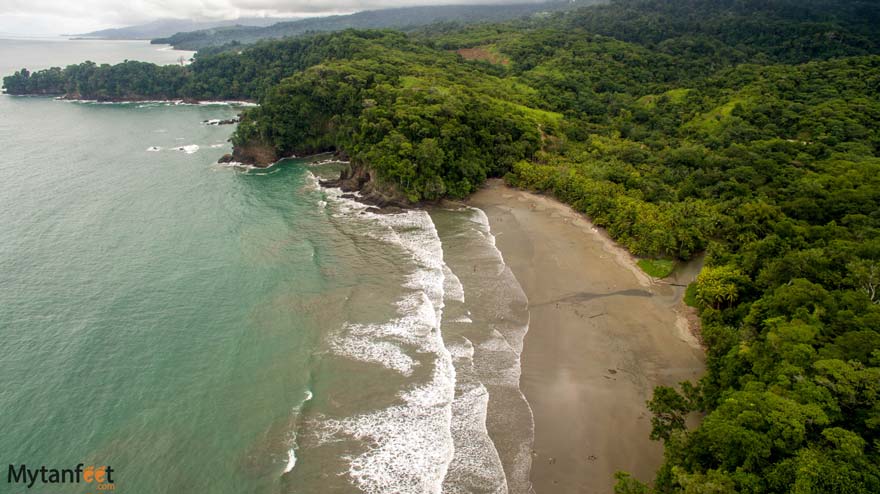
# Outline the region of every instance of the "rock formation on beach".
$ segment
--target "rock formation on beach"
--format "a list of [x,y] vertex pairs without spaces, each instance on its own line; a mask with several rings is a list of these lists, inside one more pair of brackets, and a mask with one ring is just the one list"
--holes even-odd
[[351,162],[341,172],[339,178],[334,180],[320,180],[320,185],[327,187],[339,187],[344,193],[360,192],[352,197],[360,202],[382,208],[402,208],[411,207],[415,204],[410,201],[391,184],[387,184],[377,179],[376,175],[366,164]]

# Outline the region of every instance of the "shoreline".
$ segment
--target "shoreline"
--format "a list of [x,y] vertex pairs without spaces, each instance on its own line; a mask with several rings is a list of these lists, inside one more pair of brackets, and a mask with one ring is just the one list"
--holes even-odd
[[[521,388],[534,412],[535,426],[531,480],[536,494],[559,492],[612,493],[615,472],[623,469],[642,481],[652,481],[664,453],[661,443],[649,440],[651,416],[645,405],[656,385],[676,385],[679,381],[699,379],[704,370],[704,354],[698,339],[692,334],[680,306],[682,290],[656,282],[637,267],[634,257],[579,213],[554,199],[507,187],[498,179],[490,181],[466,202],[487,214],[498,247],[529,298],[530,325],[522,354]],[[679,277],[696,275],[692,266]]]
[[2,91],[0,95],[22,98],[45,98],[63,102],[76,103],[101,104],[165,104],[178,106],[229,106],[252,107],[260,106],[258,102],[247,100],[203,100],[183,98],[169,99],[151,99],[147,98],[139,99],[132,99],[112,98],[108,99],[86,98],[77,98],[69,97],[55,93],[49,94],[15,94]]
[[253,107],[260,106],[256,101],[242,100],[202,100],[185,98],[169,99],[115,99],[117,98],[103,99],[73,98],[65,96],[52,95],[26,94],[18,95],[14,93],[9,96],[26,96],[49,97],[55,100],[67,102],[78,103],[117,104],[132,104],[137,103],[144,104],[153,103],[160,104],[187,105],[196,106],[200,105],[205,106],[232,106]]

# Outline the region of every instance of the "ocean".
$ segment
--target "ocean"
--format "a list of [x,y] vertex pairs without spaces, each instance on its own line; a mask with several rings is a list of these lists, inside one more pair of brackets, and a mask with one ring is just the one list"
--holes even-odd
[[[242,109],[228,104],[189,105],[159,102],[104,104],[2,95],[0,99],[0,392],[0,458],[3,464],[72,469],[78,464],[112,466],[116,493],[243,492],[487,493],[528,492],[534,421],[519,387],[520,354],[528,323],[528,300],[496,247],[485,215],[480,210],[457,204],[383,215],[316,182],[339,171],[325,156],[285,160],[263,171],[219,165],[233,127],[204,124],[208,120],[230,118]],[[191,54],[131,41],[0,40],[0,75],[25,67],[31,70],[89,60],[112,63],[128,59],[172,64]],[[37,485],[35,492],[83,492],[84,485]]]

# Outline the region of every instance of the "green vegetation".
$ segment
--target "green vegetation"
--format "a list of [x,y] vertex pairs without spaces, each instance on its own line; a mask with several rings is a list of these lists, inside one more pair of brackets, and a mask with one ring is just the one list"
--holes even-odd
[[[686,259],[705,250],[706,266],[688,292],[688,301],[700,309],[708,372],[699,382],[658,388],[648,406],[654,414],[652,438],[665,442],[665,461],[651,489],[621,473],[617,492],[698,493],[880,493],[880,99],[880,8],[875,2],[816,0],[619,0],[607,6],[495,25],[425,27],[409,35],[380,31],[349,31],[201,52],[191,66],[162,68],[131,62],[112,67],[88,65],[17,74],[3,80],[8,92],[19,94],[65,94],[83,97],[177,97],[255,99],[262,105],[246,112],[232,140],[238,147],[254,143],[270,146],[279,154],[342,149],[379,181],[412,201],[468,195],[488,176],[503,176],[512,185],[551,194],[588,216],[635,255],[660,259]],[[696,410],[706,416],[699,428],[687,431],[683,417]],[[466,60],[455,51],[477,48],[481,56]]]
[[696,297],[696,290],[697,286],[695,281],[687,285],[683,299],[684,303],[689,306],[695,308],[699,308],[700,304]]
[[4,78],[4,86],[8,94],[64,95],[75,98],[103,100],[183,99],[210,100],[214,99],[257,100],[270,88],[278,84],[282,79],[328,59],[362,57],[367,44],[374,38],[382,39],[390,46],[407,43],[403,36],[389,33],[347,31],[334,36],[330,35],[286,39],[281,41],[257,43],[242,53],[227,50],[198,52],[190,66],[163,66],[133,61],[112,65],[86,62],[64,68],[53,68],[32,73],[24,69]]
[[878,6],[870,0],[803,0],[799,2],[788,0],[698,0],[676,1],[640,0],[616,0],[609,5],[589,9],[571,20],[571,25],[588,31],[647,46],[659,52],[696,60],[710,68],[721,63],[760,63],[775,62],[798,63],[810,60],[878,53]]
[[243,26],[231,26],[176,33],[172,36],[154,39],[151,43],[172,45],[178,49],[195,50],[244,45],[264,40],[351,29],[393,29],[410,30],[430,24],[444,23],[449,28],[472,23],[498,22],[533,15],[544,15],[554,12],[565,11],[602,2],[595,0],[555,1],[537,3],[509,4],[500,9],[495,5],[430,5],[362,11],[353,14],[322,17],[282,22],[265,27]]
[[674,263],[672,260],[660,259],[640,259],[637,263],[642,270],[649,275],[656,278],[664,278],[670,275],[674,268]]
[[482,73],[478,68],[461,63],[456,55],[416,46],[402,45],[404,38],[393,34],[383,34],[362,43],[358,58],[315,65],[286,79],[269,91],[262,100],[262,106],[247,112],[233,137],[234,144],[241,146],[256,141],[273,145],[279,156],[344,148],[355,161],[366,163],[383,181],[395,184],[409,201],[432,200],[445,196],[462,197],[472,192],[489,176],[498,176],[509,170],[514,162],[531,157],[541,147],[542,133],[555,133],[558,115],[525,107],[529,95],[495,76]]

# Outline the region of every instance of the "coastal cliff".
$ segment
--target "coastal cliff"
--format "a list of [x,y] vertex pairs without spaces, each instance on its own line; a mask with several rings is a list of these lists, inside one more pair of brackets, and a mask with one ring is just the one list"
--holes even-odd
[[[406,208],[416,206],[421,202],[412,202],[397,186],[386,180],[382,180],[375,169],[361,160],[351,159],[346,151],[335,151],[334,159],[348,163],[341,171],[338,179],[326,180],[321,180],[320,185],[324,187],[338,187],[345,193],[349,194],[358,193],[354,198],[361,202],[381,208]],[[224,155],[217,161],[221,163],[230,163],[235,162],[260,168],[269,167],[284,157],[273,146],[255,139],[251,139],[247,143],[233,146],[233,153]],[[322,151],[304,148],[293,155],[306,155],[319,153]]]
[[267,167],[278,161],[281,157],[274,147],[258,141],[249,141],[248,143],[240,145],[234,145],[232,154],[227,154],[220,158],[218,162],[223,163],[237,162],[248,165],[262,168]]
[[[339,179],[331,180],[323,180],[319,183],[325,187],[339,187],[344,193],[360,192],[356,198],[361,202],[382,208],[395,207],[402,208],[411,207],[415,205],[395,186],[380,179],[375,172],[368,165],[356,161],[352,161],[341,171]],[[339,157],[345,157],[344,152]]]

